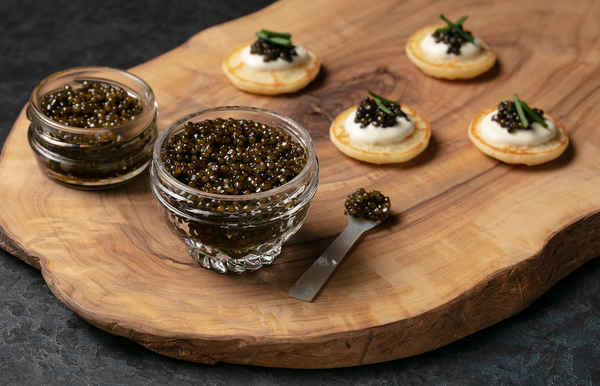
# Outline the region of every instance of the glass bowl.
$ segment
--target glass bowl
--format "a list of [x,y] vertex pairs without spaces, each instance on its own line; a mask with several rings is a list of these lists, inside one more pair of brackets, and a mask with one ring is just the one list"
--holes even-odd
[[[98,189],[122,184],[141,173],[150,162],[153,146],[157,136],[156,122],[158,115],[158,109],[153,92],[149,85],[140,78],[123,70],[105,67],[78,67],[58,72],[41,81],[32,92],[27,110],[27,117],[31,122],[28,132],[29,143],[35,154],[39,165],[47,176],[58,182],[68,186],[83,189]],[[76,89],[85,81],[92,81],[119,86],[138,98],[143,108],[141,114],[129,122],[107,128],[84,128],[68,126],[52,120],[42,112],[41,104],[45,95],[59,91],[67,84]]]
[[[150,171],[151,186],[165,221],[173,232],[187,245],[190,255],[205,268],[221,273],[231,272],[238,273],[255,270],[270,264],[281,251],[282,244],[294,234],[303,224],[311,201],[317,190],[319,168],[314,144],[307,131],[291,119],[276,113],[251,107],[226,106],[199,111],[181,118],[169,126],[159,137],[155,144]],[[218,118],[246,119],[278,128],[290,134],[303,148],[308,156],[306,166],[293,180],[275,189],[248,195],[224,195],[208,193],[188,186],[180,182],[167,171],[162,162],[161,151],[168,139],[182,131],[185,122],[197,122]],[[223,205],[229,209],[225,211],[217,210]]]

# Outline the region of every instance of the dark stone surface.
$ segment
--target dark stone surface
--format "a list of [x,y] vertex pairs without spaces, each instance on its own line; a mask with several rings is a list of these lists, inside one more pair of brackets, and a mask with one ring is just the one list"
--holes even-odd
[[[595,259],[566,278],[519,315],[438,350],[412,358],[356,368],[306,371],[262,368],[224,364],[209,366],[174,360],[157,355],[126,339],[108,334],[88,324],[69,310],[52,295],[39,272],[4,251],[0,251],[0,385],[88,385],[92,384],[187,385],[195,384],[218,385],[447,385],[468,384],[591,385],[600,381],[600,259]],[[153,2],[108,0],[102,2],[3,0],[0,5],[0,145],[2,145],[13,123],[35,85],[42,79],[55,71],[79,65],[104,65],[128,69],[179,45],[198,31],[257,10],[271,2],[267,0],[247,2],[242,0]]]

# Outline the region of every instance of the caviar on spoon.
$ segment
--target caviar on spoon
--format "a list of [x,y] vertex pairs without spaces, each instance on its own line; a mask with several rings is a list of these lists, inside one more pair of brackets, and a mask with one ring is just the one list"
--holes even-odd
[[348,225],[340,235],[316,261],[309,268],[288,292],[289,296],[308,302],[312,301],[323,287],[352,246],[362,234],[378,225],[387,218],[391,205],[390,199],[379,192],[374,190],[367,193],[365,189],[361,188],[347,197],[344,212],[347,216]]

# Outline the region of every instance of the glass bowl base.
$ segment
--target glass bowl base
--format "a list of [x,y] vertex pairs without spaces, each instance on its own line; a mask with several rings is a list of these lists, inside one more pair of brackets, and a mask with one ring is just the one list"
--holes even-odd
[[46,176],[56,182],[64,186],[81,190],[96,190],[112,188],[125,184],[142,173],[146,168],[150,162],[150,160],[136,169],[129,172],[129,173],[114,177],[105,179],[93,180],[88,180],[80,179],[59,173],[44,167],[44,165],[39,165]]
[[210,255],[204,253],[200,250],[192,247],[188,251],[192,258],[198,262],[203,267],[219,273],[242,273],[248,271],[254,271],[271,264],[276,257],[281,253],[281,244],[277,244],[265,251],[261,251],[260,254],[250,254],[242,258],[233,258],[225,254],[220,252]]

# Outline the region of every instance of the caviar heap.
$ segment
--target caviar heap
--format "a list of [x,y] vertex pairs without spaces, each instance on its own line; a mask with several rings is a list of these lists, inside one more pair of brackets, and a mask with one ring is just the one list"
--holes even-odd
[[290,181],[302,171],[307,162],[307,156],[303,148],[287,133],[280,129],[249,120],[216,118],[195,123],[187,121],[184,125],[184,130],[168,139],[162,150],[162,160],[167,171],[181,182],[193,188],[210,193],[232,195],[245,195],[267,191],[281,186]]
[[447,28],[438,29],[433,33],[433,37],[437,43],[443,42],[448,45],[447,53],[450,54],[460,55],[462,45],[469,41],[463,37],[460,32],[457,32],[456,29],[460,29],[464,33],[472,37],[472,34],[468,31],[463,30],[462,24],[447,31],[441,31]]
[[69,85],[65,85],[63,90],[50,94],[45,95],[41,103],[41,109],[44,114],[53,120],[67,126],[87,128],[95,128],[110,127],[122,124],[134,119],[142,112],[142,106],[137,98],[129,94],[126,90],[114,85],[90,81],[84,81],[79,88],[74,89]]
[[397,117],[402,117],[409,120],[405,113],[401,109],[400,104],[392,104],[382,101],[383,104],[393,115],[388,114],[380,108],[378,106],[374,99],[365,97],[357,108],[355,122],[360,124],[360,128],[365,128],[371,123],[375,126],[384,128],[393,126],[396,122]]
[[263,60],[266,62],[274,61],[280,58],[289,62],[293,62],[293,56],[297,56],[294,45],[285,46],[274,43],[261,38],[258,38],[251,46],[251,53],[264,56]]
[[345,209],[344,214],[349,214],[356,218],[363,218],[372,221],[382,221],[386,219],[389,214],[391,206],[391,202],[389,198],[378,191],[374,190],[367,192],[362,187],[354,193],[348,196],[345,203]]
[[[514,102],[512,101],[503,101],[498,104],[498,113],[493,116],[492,120],[498,123],[502,127],[508,129],[509,132],[513,132],[516,130],[531,130],[531,124],[537,121],[526,111],[523,112],[529,125],[525,128],[520,118]],[[539,117],[543,117],[544,111],[534,108],[532,109]]]

